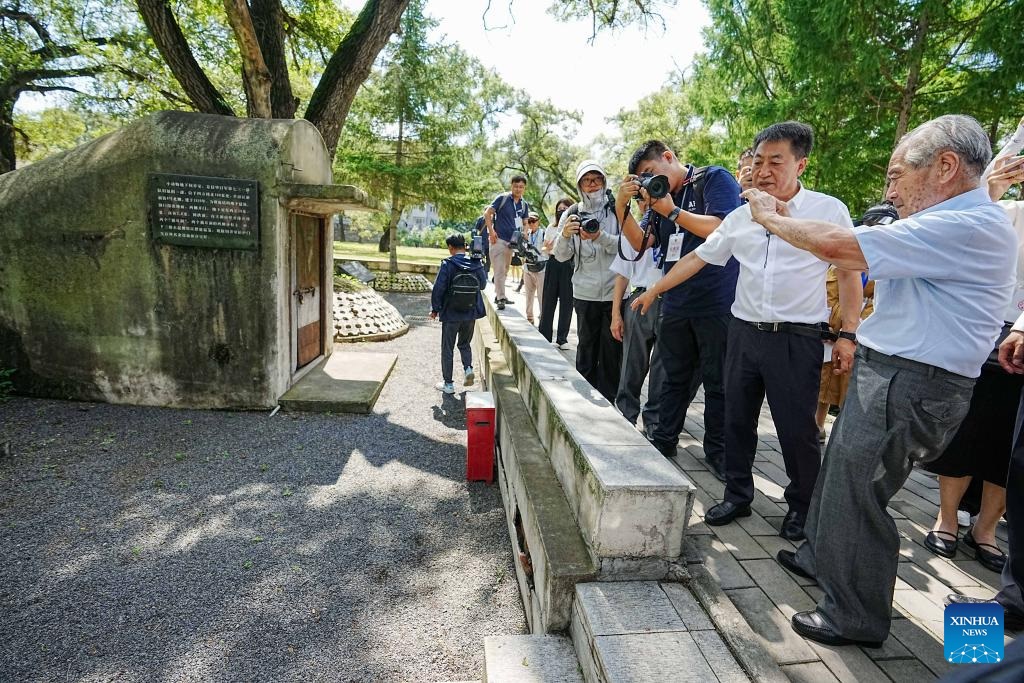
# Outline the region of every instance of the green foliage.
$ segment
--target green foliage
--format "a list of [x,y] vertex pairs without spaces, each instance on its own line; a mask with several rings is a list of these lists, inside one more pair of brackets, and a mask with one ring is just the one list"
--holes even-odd
[[18,159],[29,162],[36,161],[59,152],[69,150],[94,138],[116,129],[118,125],[117,121],[108,115],[79,108],[71,109],[49,108],[38,112],[22,115],[15,115],[15,125],[22,133],[15,140]]
[[623,141],[605,140],[617,164],[650,133],[672,140],[683,158],[696,164],[717,163],[733,169],[739,152],[750,145],[757,131],[775,121],[798,119],[814,126],[817,143],[803,178],[808,186],[843,198],[855,215],[881,198],[887,161],[897,138],[919,123],[947,112],[975,115],[994,142],[1014,128],[1024,106],[1024,84],[1016,66],[1024,62],[1024,42],[1019,39],[1024,20],[1024,3],[1019,0],[873,0],[857,3],[829,0],[706,0],[712,24],[705,32],[706,53],[698,58],[686,77],[674,76],[661,91],[615,117]]

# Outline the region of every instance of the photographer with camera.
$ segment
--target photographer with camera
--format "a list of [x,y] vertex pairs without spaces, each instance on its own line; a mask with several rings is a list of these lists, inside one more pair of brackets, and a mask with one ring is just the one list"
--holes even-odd
[[557,261],[573,263],[572,285],[578,337],[576,368],[609,402],[614,403],[620,374],[622,344],[612,336],[610,329],[616,275],[609,268],[617,252],[619,227],[604,170],[595,160],[585,160],[576,168],[576,179],[581,199],[564,213],[560,222],[560,232],[555,242],[553,254]]
[[513,303],[506,295],[506,280],[513,255],[513,250],[509,244],[514,232],[523,228],[530,209],[529,205],[523,198],[527,182],[525,176],[517,175],[511,178],[509,192],[498,195],[484,213],[484,219],[489,236],[490,250],[490,260],[493,266],[494,277],[495,303],[500,311],[506,304]]
[[[725,410],[723,372],[727,332],[738,272],[737,262],[730,260],[722,265],[706,268],[697,276],[664,292],[661,298],[658,351],[664,369],[658,425],[652,435],[652,443],[666,457],[674,456],[697,378],[702,375],[705,395],[704,444],[705,458],[712,472],[720,479],[724,479],[724,430]],[[635,152],[629,163],[629,175],[620,186],[616,204],[625,236],[633,248],[653,250],[663,271],[667,273],[675,263],[701,245],[729,213],[740,205],[740,188],[732,174],[725,168],[714,166],[699,169],[682,163],[671,149],[659,140],[649,140]],[[651,244],[643,245],[645,232],[629,213],[630,202],[639,194],[650,201]]]
[[542,293],[544,285],[545,271],[549,257],[547,253],[543,251],[544,237],[544,231],[539,229],[539,214],[530,211],[526,223],[526,231],[522,233],[517,251],[521,253],[521,259],[523,263],[523,279],[526,299],[525,312],[528,322],[534,323],[534,299],[536,296],[538,312],[542,309]]
[[[572,286],[573,264],[569,262],[562,262],[549,257],[545,271],[544,285],[541,300],[541,310],[538,328],[539,332],[550,342],[554,333],[554,345],[560,350],[568,349],[568,334],[571,326],[572,308]],[[558,227],[563,214],[574,202],[568,198],[563,198],[556,201],[554,221],[544,231],[542,252],[553,256],[554,244],[560,232]],[[557,327],[555,323],[555,311],[557,307],[558,311]]]

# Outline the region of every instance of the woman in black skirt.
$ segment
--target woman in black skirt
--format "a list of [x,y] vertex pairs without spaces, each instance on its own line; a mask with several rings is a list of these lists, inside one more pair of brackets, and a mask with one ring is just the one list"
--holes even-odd
[[980,508],[974,525],[964,533],[962,540],[973,552],[980,563],[993,571],[1001,571],[1006,559],[995,538],[996,527],[1005,510],[1006,482],[1015,424],[1022,383],[1021,376],[1008,374],[990,360],[983,367],[975,388],[968,413],[955,436],[941,457],[921,467],[938,475],[940,490],[940,510],[932,530],[926,535],[925,546],[937,555],[952,558],[958,546],[957,510],[962,497],[975,477],[983,481]]

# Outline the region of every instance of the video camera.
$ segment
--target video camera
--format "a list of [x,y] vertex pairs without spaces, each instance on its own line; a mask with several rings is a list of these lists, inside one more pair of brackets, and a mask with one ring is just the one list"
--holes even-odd
[[484,254],[484,237],[481,235],[475,235],[471,238],[470,251],[470,258],[478,260],[482,259]]
[[513,233],[508,245],[514,250],[514,254],[520,258],[524,264],[534,264],[540,259],[541,255],[535,246],[527,240],[523,238],[522,231],[517,229]]
[[860,219],[857,224],[866,226],[883,225],[887,225],[900,219],[895,207],[890,203],[885,202],[868,208]]

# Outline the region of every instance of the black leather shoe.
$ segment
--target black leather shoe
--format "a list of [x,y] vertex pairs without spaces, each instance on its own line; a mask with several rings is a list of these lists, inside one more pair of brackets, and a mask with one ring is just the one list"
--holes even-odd
[[[944,605],[957,604],[969,604],[992,603],[1000,604],[993,598],[979,598],[953,593],[947,595],[944,601]],[[1004,606],[1004,626],[1005,630],[1014,631],[1020,631],[1024,630],[1024,615],[1007,610]]]
[[726,477],[724,467],[720,462],[711,459],[705,456],[704,461],[710,472],[720,481],[724,483],[726,481]]
[[942,557],[949,558],[955,557],[958,545],[958,539],[957,534],[943,531],[929,531],[925,537],[924,544],[926,548],[933,553]]
[[795,558],[795,552],[786,550],[779,550],[776,556],[777,560],[785,569],[794,574],[807,579],[816,580],[816,578],[802,568],[797,562]]
[[782,522],[779,535],[784,539],[795,542],[800,541],[805,539],[804,526],[805,521],[804,516],[790,510],[785,516]]
[[752,514],[749,505],[739,505],[726,501],[713,506],[705,514],[704,521],[711,526],[718,526],[727,524],[740,517],[748,517]]
[[878,648],[882,646],[882,641],[865,641],[846,638],[836,633],[817,610],[795,613],[791,619],[793,630],[804,637],[826,645],[857,645],[870,648]]

